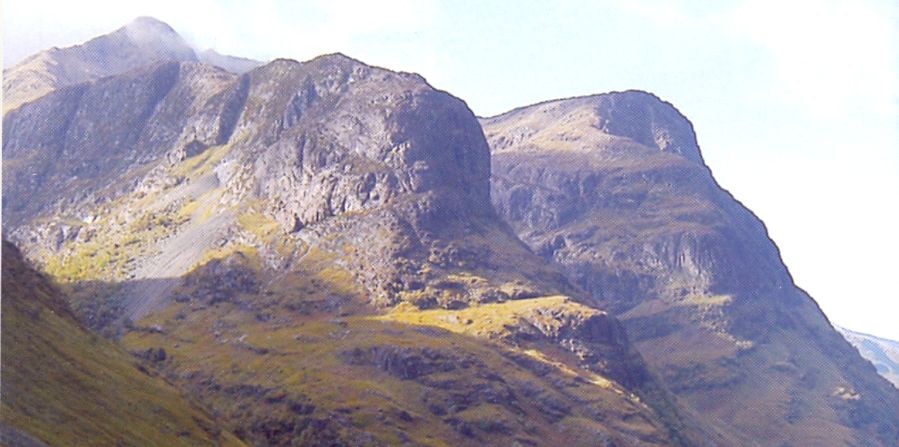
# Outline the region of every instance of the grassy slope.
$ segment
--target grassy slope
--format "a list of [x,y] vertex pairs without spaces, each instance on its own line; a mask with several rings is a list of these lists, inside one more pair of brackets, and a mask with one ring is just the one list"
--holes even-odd
[[[456,311],[402,311],[380,315],[362,303],[362,295],[351,286],[351,276],[337,268],[321,253],[309,253],[294,271],[268,283],[260,293],[235,294],[207,293],[201,268],[179,292],[184,297],[163,311],[145,318],[122,340],[131,351],[144,352],[163,347],[169,355],[159,366],[174,380],[229,422],[238,434],[256,445],[322,445],[336,441],[366,445],[479,445],[594,445],[605,440],[621,445],[670,445],[662,424],[648,407],[615,383],[565,360],[564,356],[494,343],[491,339],[519,315],[544,309],[564,309],[578,305],[558,297],[493,304]],[[470,327],[490,330],[471,332],[454,327],[452,322],[479,321]],[[246,253],[239,264],[252,267],[252,253]]]
[[26,265],[14,247],[4,242],[2,272],[2,422],[25,432],[51,446],[88,446],[107,445],[140,446],[243,445],[239,440],[219,428],[211,417],[183,398],[177,390],[157,377],[152,377],[128,354],[110,342],[84,330],[75,320],[53,286],[42,276]]

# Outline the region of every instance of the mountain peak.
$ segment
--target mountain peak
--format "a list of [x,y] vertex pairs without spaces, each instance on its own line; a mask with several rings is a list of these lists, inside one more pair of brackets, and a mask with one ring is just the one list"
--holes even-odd
[[597,96],[596,110],[599,117],[598,127],[612,135],[627,137],[647,146],[655,147],[664,152],[677,153],[693,161],[703,163],[692,125],[689,120],[672,105],[653,94],[642,90],[629,90],[621,92],[613,92]]
[[173,28],[166,23],[154,18],[144,16],[135,19],[112,34],[101,36],[87,43],[86,45],[93,43],[98,44],[98,50],[114,51],[118,48],[111,41],[117,38],[122,37],[139,48],[141,52],[146,52],[148,57],[163,59],[188,60],[195,60],[196,56],[192,48]]
[[330,67],[338,68],[344,70],[351,70],[360,67],[373,68],[373,67],[357,59],[351,57],[339,52],[336,52],[317,56],[303,63],[311,66],[323,68]]
[[363,64],[358,60],[348,56],[340,52],[334,52],[320,55],[312,59],[314,60],[331,61],[339,61],[357,63]]
[[219,67],[231,72],[238,74],[243,74],[263,64],[256,60],[228,55],[219,53],[213,49],[207,49],[197,54],[198,59],[202,62]]
[[177,34],[173,28],[167,23],[153,17],[147,16],[139,16],[123,27],[128,30],[149,31]]
[[[704,164],[692,125],[689,120],[671,104],[648,92],[640,90],[625,90],[543,102],[519,108],[497,116],[483,119],[482,123],[504,134],[506,139],[493,141],[493,149],[500,151],[515,148],[521,149],[530,146],[518,144],[520,139],[537,141],[546,138],[553,140],[553,144],[547,145],[543,141],[537,145],[558,150],[592,153],[602,157],[628,156],[629,152],[650,150],[676,154],[700,165]],[[559,129],[567,129],[564,138],[558,136]],[[616,155],[611,147],[623,152]],[[612,145],[610,138],[618,142]]]
[[150,16],[140,16],[114,31],[94,38],[81,44],[63,48],[53,48],[34,55],[4,72],[3,89],[4,97],[3,114],[59,88],[119,74],[164,61],[199,61],[219,67],[236,74],[242,74],[260,65],[259,61],[220,54],[210,50],[198,54],[169,24]]

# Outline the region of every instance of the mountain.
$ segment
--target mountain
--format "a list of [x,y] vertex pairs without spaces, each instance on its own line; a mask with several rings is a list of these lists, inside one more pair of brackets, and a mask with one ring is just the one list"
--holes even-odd
[[206,407],[242,440],[253,445],[480,445],[739,445],[726,429],[687,410],[651,375],[618,321],[597,307],[554,266],[532,253],[496,214],[490,200],[490,151],[476,118],[462,101],[427,84],[420,76],[372,67],[336,53],[304,62],[277,60],[240,75],[194,61],[156,63],[118,75],[58,89],[5,114],[3,125],[3,207],[5,232],[70,293],[74,313],[91,328],[117,339],[127,350],[152,362],[166,378]]
[[[489,200],[489,152],[476,121],[462,102],[427,86],[420,77],[371,68],[339,54],[303,63],[279,60],[239,77],[204,64],[168,62],[96,82],[60,90],[8,114],[4,122],[4,213],[14,235],[56,275],[114,281],[180,276],[200,260],[219,237],[236,247],[242,241],[260,246],[286,242],[294,246],[314,246],[338,253],[379,304],[410,302],[424,308],[566,293],[572,290],[562,275],[532,254],[495,215]],[[76,251],[87,248],[110,251],[108,263],[83,265],[94,272],[70,271],[81,267]],[[248,219],[275,225],[270,235],[241,235],[259,230]],[[475,274],[479,268],[491,272],[489,277],[452,277],[463,271]],[[289,261],[288,256],[266,253],[273,265]],[[128,317],[141,317],[154,306],[143,304]],[[134,256],[140,253],[157,253],[156,257]]]
[[493,151],[492,199],[498,211],[536,253],[563,266],[572,282],[588,291],[597,305],[619,317],[644,358],[674,393],[696,411],[730,425],[761,445],[896,445],[899,440],[899,393],[834,330],[814,301],[793,282],[762,222],[718,185],[703,162],[691,123],[672,106],[647,92],[627,91],[541,103],[480,121]]
[[95,80],[141,67],[152,62],[168,60],[197,60],[196,56],[188,44],[168,25],[155,19],[142,17],[111,33],[95,38],[81,45],[65,48],[55,48],[35,54],[13,67],[4,71],[3,89],[4,93],[4,113],[61,87]]
[[227,55],[221,54],[212,49],[207,49],[197,54],[198,60],[205,63],[219,67],[236,74],[243,74],[259,66],[263,65],[263,63],[255,60]]
[[94,38],[83,44],[65,48],[52,48],[29,57],[15,66],[5,70],[3,74],[3,114],[57,89],[130,71],[156,62],[171,61],[202,61],[238,73],[242,73],[262,63],[247,59],[221,55],[209,49],[197,55],[186,41],[167,24],[151,17],[140,17],[112,33]]
[[[140,18],[120,31],[62,51],[28,76],[75,72],[98,53],[118,62],[90,68],[94,74],[4,85],[7,96],[32,95],[6,109],[3,119],[3,232],[56,283],[52,296],[65,296],[79,334],[43,338],[38,364],[57,364],[56,353],[77,349],[75,359],[111,352],[169,384],[149,397],[164,398],[174,387],[208,411],[191,419],[208,435],[233,436],[248,445],[553,445],[684,446],[895,445],[899,435],[899,398],[895,389],[836,332],[811,299],[795,285],[760,220],[719,187],[705,165],[690,123],[672,106],[644,92],[626,92],[542,103],[478,121],[463,101],[429,85],[421,76],[374,67],[337,53],[302,62],[280,59],[263,65],[191,50],[165,23]],[[66,428],[139,419],[133,429],[165,436],[172,423],[119,409],[117,398],[136,399],[110,380],[110,396],[95,394],[117,417],[86,411]],[[42,436],[36,409],[60,404],[59,396],[33,393],[1,433],[22,442],[68,445],[70,440]],[[20,374],[19,389],[42,383],[30,354],[3,344],[4,373]],[[111,363],[93,365],[65,364],[71,377],[88,370],[107,375],[122,369]],[[31,270],[9,269],[4,256],[3,285],[42,275]],[[189,410],[157,410],[154,417],[175,417]],[[140,444],[173,445],[160,437]],[[44,290],[33,280],[21,290]],[[187,428],[191,441],[204,436]]]
[[879,373],[896,386],[899,387],[899,342],[849,330],[838,326],[834,326],[853,346],[857,348],[862,356],[873,364]]
[[80,445],[87,446],[102,445],[239,446],[243,444],[151,370],[116,345],[85,330],[75,319],[57,288],[43,275],[31,268],[14,245],[4,241],[2,251],[2,368],[3,372],[0,427],[0,442],[9,446]]

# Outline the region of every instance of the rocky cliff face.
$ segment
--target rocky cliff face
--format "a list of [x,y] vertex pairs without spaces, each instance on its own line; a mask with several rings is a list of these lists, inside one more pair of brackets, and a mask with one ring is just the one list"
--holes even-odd
[[[762,223],[717,185],[703,162],[691,125],[673,107],[644,92],[628,92],[539,104],[479,122],[461,100],[431,87],[420,76],[375,68],[336,53],[305,62],[278,60],[237,75],[194,60],[174,37],[161,43],[137,31],[149,27],[155,37],[171,30],[141,19],[123,30],[58,54],[77,55],[36,68],[35,78],[51,80],[3,116],[3,230],[66,289],[79,320],[109,335],[210,410],[240,438],[254,445],[485,445],[893,445],[899,428],[896,393],[831,328],[811,299],[794,285]],[[121,71],[67,80],[53,73],[69,73],[96,53],[106,54]]]
[[[496,217],[489,200],[489,152],[477,122],[462,101],[428,87],[420,77],[372,68],[337,54],[302,64],[281,60],[249,74],[249,99],[235,130],[235,171],[230,189],[235,196],[251,194],[265,203],[266,213],[278,221],[283,230],[335,252],[344,252],[347,262],[382,304],[411,300],[424,307],[501,298],[500,284],[490,279],[494,290],[455,281],[446,287],[458,292],[429,289],[426,285],[454,270],[508,272],[513,259],[522,259],[533,280],[521,275],[514,278],[529,293],[548,294],[566,288],[560,277],[539,264]],[[480,243],[489,235],[499,242],[491,246]]]
[[[220,219],[207,220],[187,218],[164,225],[166,234],[177,233],[186,225],[229,227],[250,207],[267,219],[276,221],[287,238],[338,253],[382,305],[411,300],[424,307],[565,292],[570,288],[562,276],[533,256],[496,217],[489,200],[489,152],[477,122],[462,101],[428,86],[419,76],[372,68],[338,54],[303,63],[279,60],[239,77],[203,64],[169,62],[116,77],[63,89],[8,114],[4,122],[5,212],[9,218],[11,235],[40,253],[66,252],[66,241],[90,234],[143,231],[133,226],[138,217],[116,218],[146,211],[134,206],[136,198],[174,212],[198,200]],[[486,281],[448,283],[442,290],[427,285],[459,269],[491,269]],[[142,263],[135,263],[104,280],[142,274]],[[177,277],[203,256],[199,253],[179,271],[164,272]],[[499,290],[509,282],[515,291]],[[198,168],[198,160],[215,159]]]
[[253,169],[262,198],[284,205],[276,211],[287,230],[297,230],[332,217],[411,199],[433,201],[434,207],[420,206],[423,212],[445,213],[440,218],[456,215],[463,217],[492,215],[489,199],[489,150],[471,113],[460,100],[432,89],[418,76],[394,73],[366,66],[343,56],[337,55],[316,59],[307,64],[281,60],[252,74],[249,95],[254,98],[268,98],[267,102],[248,105],[237,125],[245,148],[256,161]]
[[498,211],[535,251],[565,267],[571,280],[591,293],[598,304],[620,316],[643,354],[672,389],[700,412],[711,414],[735,426],[763,445],[814,443],[818,445],[895,444],[897,437],[899,396],[836,333],[811,299],[794,285],[762,223],[715,182],[701,158],[691,124],[670,105],[644,92],[623,92],[538,104],[481,121],[493,151],[493,199]]
[[243,439],[257,445],[287,445],[295,439],[326,444],[386,445],[407,442],[422,444],[592,443],[661,445],[726,444],[730,438],[685,412],[648,372],[615,318],[578,302],[586,299],[557,269],[532,253],[497,216],[490,202],[490,151],[475,117],[460,99],[432,88],[419,76],[371,67],[341,55],[327,55],[304,63],[281,59],[238,76],[197,62],[167,62],[58,90],[7,113],[4,119],[4,213],[11,217],[4,230],[72,293],[75,311],[89,326],[107,331],[225,419]]
[[28,106],[12,112],[4,119],[3,157],[11,164],[5,168],[4,193],[4,209],[8,222],[14,226],[44,214],[68,214],[78,219],[89,212],[89,206],[114,198],[133,187],[138,178],[132,175],[130,184],[125,180],[136,168],[147,167],[163,158],[184,158],[206,147],[228,141],[236,117],[230,111],[230,97],[222,90],[234,80],[233,75],[210,66],[194,63],[166,62],[140,71],[61,89]]

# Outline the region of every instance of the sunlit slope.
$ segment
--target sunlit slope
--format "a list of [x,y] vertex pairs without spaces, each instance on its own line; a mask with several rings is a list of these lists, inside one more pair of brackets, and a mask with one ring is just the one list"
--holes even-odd
[[123,73],[155,63],[170,61],[201,61],[233,73],[241,74],[261,64],[257,61],[220,54],[210,49],[198,53],[167,24],[151,17],[139,17],[121,28],[78,45],[62,48],[55,47],[32,55],[13,66],[3,70],[3,114],[35,100],[58,89]]
[[116,345],[83,329],[74,319],[58,291],[40,274],[28,266],[14,246],[4,241],[2,267],[2,420],[5,426],[50,446],[89,446],[110,445],[133,446],[239,446],[243,444],[216,422],[212,417],[184,398],[180,392],[150,371]]
[[409,305],[382,310],[369,306],[348,271],[335,266],[333,256],[314,250],[301,257],[292,270],[275,277],[258,270],[260,263],[251,249],[236,251],[191,272],[174,289],[175,303],[140,320],[122,339],[128,350],[150,356],[164,349],[168,356],[155,362],[166,376],[224,418],[236,433],[254,445],[290,445],[298,440],[309,445],[515,445],[646,445],[728,445],[721,435],[708,433],[701,442],[696,427],[679,426],[675,403],[659,406],[665,395],[648,378],[637,354],[627,348],[623,330],[613,318],[561,296],[533,298],[450,309],[421,310]]

